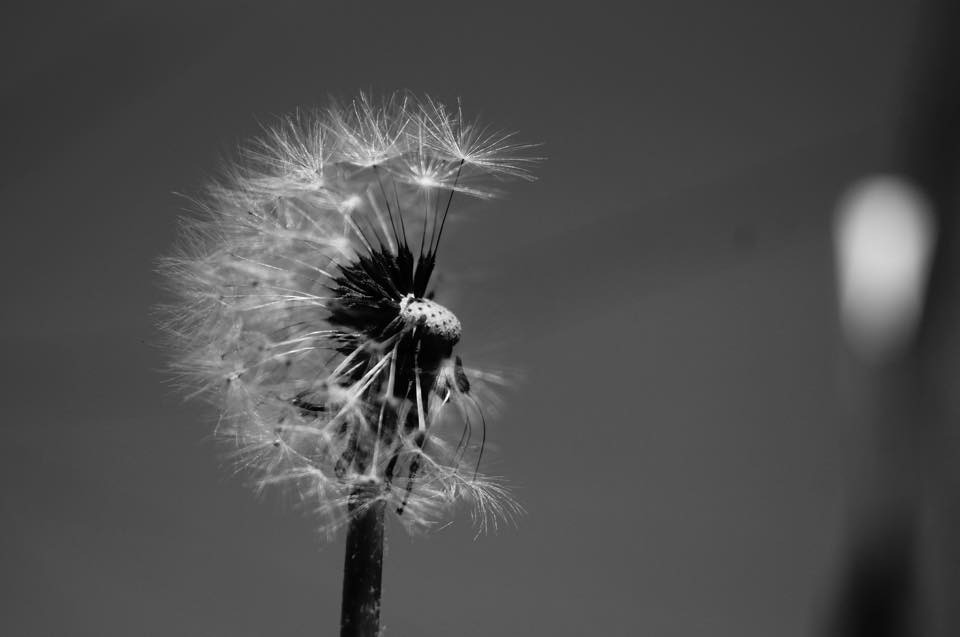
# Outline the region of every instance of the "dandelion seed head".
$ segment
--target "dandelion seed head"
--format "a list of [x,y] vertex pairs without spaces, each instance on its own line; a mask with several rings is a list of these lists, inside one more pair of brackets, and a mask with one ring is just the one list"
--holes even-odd
[[256,491],[278,487],[321,515],[323,530],[331,532],[346,520],[347,505],[361,493],[367,502],[384,501],[410,529],[427,527],[445,518],[459,502],[470,503],[479,528],[491,527],[521,511],[500,481],[479,473],[489,403],[485,387],[494,376],[465,366],[456,351],[463,329],[455,313],[432,298],[430,284],[447,216],[464,195],[488,199],[496,193],[485,178],[529,177],[530,147],[464,118],[436,101],[400,93],[376,103],[367,96],[323,110],[298,112],[267,128],[209,188],[195,216],[185,221],[177,250],[161,266],[178,300],[167,308],[165,326],[176,352],[174,366],[193,391],[211,399],[220,411],[215,434],[229,446],[233,467],[250,478]]
[[459,341],[462,331],[461,323],[454,313],[438,303],[428,299],[419,299],[408,293],[400,302],[399,313],[400,318],[409,326],[415,329],[419,327],[426,335],[437,338],[454,346]]

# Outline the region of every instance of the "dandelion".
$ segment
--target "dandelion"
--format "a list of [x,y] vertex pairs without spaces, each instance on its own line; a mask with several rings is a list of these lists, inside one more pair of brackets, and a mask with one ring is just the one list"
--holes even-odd
[[532,179],[530,146],[483,127],[432,99],[397,94],[376,104],[364,96],[348,104],[285,118],[244,149],[240,160],[209,188],[198,218],[187,220],[178,252],[163,262],[163,270],[180,300],[170,308],[166,325],[177,351],[175,367],[197,392],[211,398],[220,409],[216,435],[230,443],[234,466],[250,477],[257,492],[277,485],[320,515],[322,530],[329,534],[348,525],[342,634],[377,634],[384,516],[388,510],[410,529],[427,527],[447,517],[458,502],[469,502],[481,530],[519,511],[500,481],[478,472],[486,434],[481,387],[498,377],[466,367],[455,351],[463,329],[456,315],[433,298],[430,285],[447,217],[457,197],[492,198],[492,182],[509,177]]

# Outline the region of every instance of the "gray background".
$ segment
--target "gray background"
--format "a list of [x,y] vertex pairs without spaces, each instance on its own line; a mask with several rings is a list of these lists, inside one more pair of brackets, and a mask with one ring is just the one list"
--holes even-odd
[[508,199],[463,207],[443,242],[440,292],[466,325],[461,351],[469,361],[518,371],[503,414],[491,427],[488,471],[508,477],[528,513],[516,527],[476,539],[466,516],[438,533],[410,538],[396,524],[388,529],[383,618],[387,635],[516,635],[797,636],[817,633],[841,571],[851,478],[856,474],[863,432],[847,423],[832,281],[830,214],[848,181],[889,165],[921,3],[771,1],[690,2],[658,0],[628,3],[376,3],[101,2],[8,8],[0,30],[2,76],[3,330],[3,442],[0,446],[0,632],[7,635],[336,635],[343,542],[323,544],[310,517],[289,511],[276,499],[259,502],[221,466],[208,439],[211,413],[199,402],[185,403],[166,382],[149,308],[161,299],[153,260],[170,250],[183,193],[196,192],[224,154],[274,115],[366,90],[408,89],[463,103],[467,112],[544,144],[538,183],[515,184]]

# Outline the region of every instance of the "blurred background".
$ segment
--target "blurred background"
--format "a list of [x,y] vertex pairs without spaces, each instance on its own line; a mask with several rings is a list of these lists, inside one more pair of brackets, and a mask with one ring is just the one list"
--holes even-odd
[[463,356],[468,363],[508,370],[517,379],[488,434],[487,471],[508,478],[528,513],[516,525],[478,539],[465,514],[437,533],[414,537],[389,526],[382,617],[386,635],[638,635],[675,636],[958,635],[960,561],[956,387],[951,205],[955,172],[957,52],[935,3],[868,0],[590,3],[127,2],[12,3],[0,28],[4,290],[2,321],[4,442],[0,447],[0,633],[7,635],[336,635],[339,617],[344,538],[326,545],[310,517],[253,497],[221,462],[209,438],[213,415],[200,401],[186,402],[168,383],[150,308],[164,299],[153,266],[174,242],[177,217],[223,157],[277,115],[359,93],[405,89],[463,103],[465,112],[543,144],[539,182],[514,184],[503,201],[461,204],[444,240],[438,296],[464,321]]

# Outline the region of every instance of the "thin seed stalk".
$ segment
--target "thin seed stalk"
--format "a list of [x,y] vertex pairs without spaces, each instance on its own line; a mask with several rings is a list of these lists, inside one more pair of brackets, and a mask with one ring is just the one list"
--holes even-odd
[[341,619],[341,637],[378,637],[379,631],[383,554],[385,502],[381,499],[371,501],[369,490],[358,488],[352,495],[348,506],[349,520],[346,541]]

